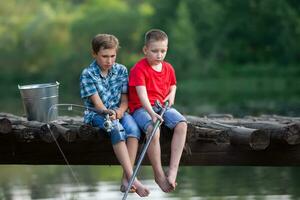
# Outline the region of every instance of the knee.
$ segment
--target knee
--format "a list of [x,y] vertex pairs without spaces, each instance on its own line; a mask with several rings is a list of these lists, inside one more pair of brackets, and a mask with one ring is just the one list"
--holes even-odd
[[125,133],[124,131],[120,131],[115,129],[113,129],[110,134],[111,141],[113,145],[116,144],[121,141],[125,141],[126,137],[125,139]]
[[181,121],[183,122],[179,122],[176,126],[175,129],[182,131],[185,131],[186,133],[187,127],[187,122],[185,121]]
[[[153,142],[159,142],[160,137],[160,133],[159,128],[154,135],[152,139]],[[150,125],[147,129],[147,131],[146,136],[149,137],[150,137],[151,133],[152,135],[153,127],[151,126]]]
[[138,140],[139,140],[141,136],[141,132],[139,128],[136,126],[131,126],[133,127],[129,127],[131,128],[126,130],[126,134],[127,138],[132,137],[137,139]]

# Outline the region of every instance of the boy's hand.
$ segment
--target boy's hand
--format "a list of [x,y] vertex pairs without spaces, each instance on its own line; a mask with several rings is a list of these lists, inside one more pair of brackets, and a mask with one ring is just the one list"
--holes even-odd
[[176,90],[176,85],[172,85],[170,88],[170,89],[169,93],[163,101],[166,102],[168,99],[169,103],[168,107],[170,107],[174,104],[175,100]]
[[110,113],[109,117],[111,121],[112,120],[116,120],[117,118],[117,114],[115,110],[109,109],[108,110]]
[[116,118],[119,119],[123,118],[124,114],[123,110],[122,112],[121,109],[117,109],[113,111],[117,112],[116,113]]
[[171,95],[173,94],[171,93],[169,94],[168,94],[166,98],[163,100],[164,102],[169,101],[169,103],[168,107],[172,107],[170,106],[174,105],[174,103],[175,95]]
[[151,117],[153,122],[155,123],[158,119],[162,122],[164,121],[162,117],[158,114],[153,111],[154,112],[150,114]]

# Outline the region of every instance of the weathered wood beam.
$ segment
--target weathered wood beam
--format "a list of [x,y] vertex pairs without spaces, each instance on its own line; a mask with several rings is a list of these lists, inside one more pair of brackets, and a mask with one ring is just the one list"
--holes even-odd
[[230,143],[234,145],[249,145],[249,147],[255,150],[261,150],[265,149],[269,146],[270,142],[270,137],[269,133],[263,130],[253,129],[241,126],[237,126],[226,123],[217,122],[210,119],[205,119],[197,117],[191,116],[187,116],[187,119],[198,126],[207,127],[223,131],[224,132],[228,133],[228,134],[230,138]]
[[266,121],[265,119],[260,121],[259,122],[257,118],[249,120],[241,119],[235,120],[237,119],[231,120],[219,120],[220,123],[236,126],[239,126],[249,128],[262,130],[265,132],[270,133],[271,139],[271,141],[276,142],[284,142],[291,145],[296,144],[300,144],[300,136],[299,132],[300,128],[300,124],[299,121],[296,121],[295,118],[291,120],[288,123],[286,122],[287,118],[286,116],[285,121],[276,122],[272,121]]
[[[273,146],[263,151],[254,151],[248,148],[237,148],[229,144],[221,144],[192,142],[190,145],[191,152],[184,151],[181,161],[181,165],[186,165],[190,166],[199,165],[231,165],[267,166],[300,166],[300,145],[290,146]],[[1,164],[39,164],[57,164],[65,165],[66,163],[55,143],[27,143],[21,142],[8,145],[8,140],[5,145],[1,140],[0,161]],[[105,138],[103,139],[96,137],[97,141],[93,142],[89,141],[85,141],[69,143],[59,141],[60,146],[69,163],[73,165],[117,165],[119,164],[114,155],[109,139]],[[170,144],[166,142],[166,146],[162,149],[162,162],[164,165],[168,165],[170,154],[169,150]],[[143,164],[149,165],[149,161],[146,158]]]
[[11,132],[12,126],[11,121],[6,118],[0,118],[0,133],[6,134],[7,133]]
[[[300,121],[294,118],[288,122],[287,117],[282,120],[271,120],[269,121],[265,118],[250,118],[236,119],[229,116],[222,117],[216,115],[209,118],[205,117],[203,118],[191,116],[187,116],[188,122],[188,131],[187,140],[181,161],[181,165],[243,165],[278,166],[300,166]],[[90,126],[82,123],[82,119],[77,117],[65,117],[48,125],[40,122],[28,121],[24,118],[8,114],[0,113],[0,119],[5,122],[0,124],[0,164],[66,164],[66,160],[63,159],[62,153],[64,153],[67,159],[70,164],[91,165],[117,165],[118,163],[113,153],[110,139],[104,136],[99,129]],[[172,131],[165,127],[162,127],[161,141],[162,155],[162,161],[164,165],[168,164],[170,156],[170,142],[172,135]],[[144,164],[149,164],[149,160],[145,159]]]

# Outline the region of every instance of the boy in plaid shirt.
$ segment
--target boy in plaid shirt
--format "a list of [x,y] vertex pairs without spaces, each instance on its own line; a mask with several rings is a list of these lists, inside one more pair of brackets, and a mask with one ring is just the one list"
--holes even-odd
[[[119,45],[118,39],[115,36],[107,34],[97,34],[92,41],[92,53],[94,60],[88,67],[83,70],[80,79],[80,88],[81,98],[83,99],[85,106],[91,107],[102,110],[109,110],[113,113],[110,117],[113,123],[113,127],[111,131],[106,133],[110,136],[114,152],[124,171],[120,191],[125,192],[128,185],[128,181],[133,173],[133,167],[138,147],[138,141],[140,138],[140,131],[131,115],[126,112],[128,108],[128,73],[126,67],[115,62]],[[105,121],[104,117],[92,111],[88,111],[84,117],[84,122],[100,128],[104,129],[103,123]],[[131,190],[140,196],[144,197],[149,195],[149,191],[137,178],[133,184]]]

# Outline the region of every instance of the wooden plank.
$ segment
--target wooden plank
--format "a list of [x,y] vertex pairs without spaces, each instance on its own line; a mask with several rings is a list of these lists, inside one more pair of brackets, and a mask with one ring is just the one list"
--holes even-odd
[[[300,166],[300,146],[299,142],[300,128],[298,118],[293,118],[289,121],[287,117],[280,117],[280,120],[273,120],[269,121],[264,117],[260,120],[257,118],[249,118],[237,119],[230,117],[220,118],[220,114],[217,118],[201,118],[192,116],[188,116],[188,131],[186,143],[181,161],[181,165],[240,165],[263,166]],[[51,123],[50,128],[46,123],[28,121],[24,118],[8,114],[0,114],[1,117],[7,120],[4,124],[11,123],[11,131],[0,134],[0,164],[58,164],[62,165],[67,164],[63,157],[62,153],[66,156],[68,163],[75,165],[119,165],[113,151],[110,139],[105,136],[101,130],[82,123],[78,117]],[[172,131],[162,125],[161,141],[162,157],[162,161],[164,165],[168,165],[170,154],[170,143],[172,136]],[[147,158],[143,164],[149,164]]]

